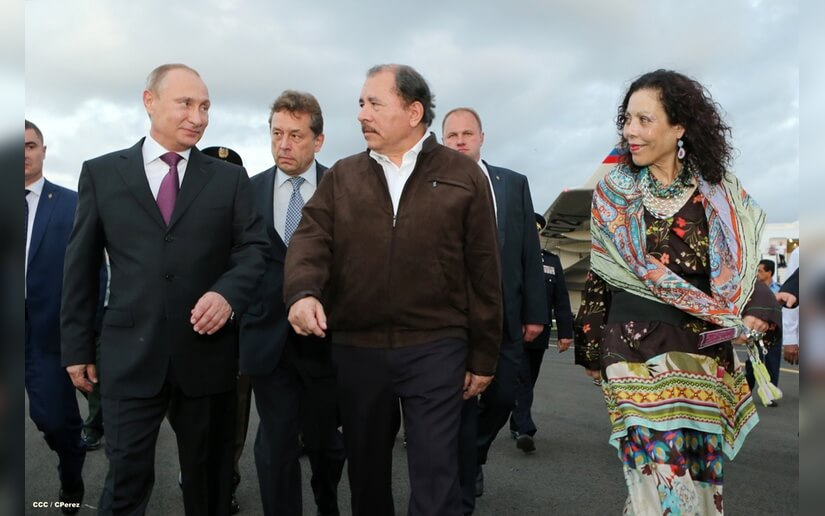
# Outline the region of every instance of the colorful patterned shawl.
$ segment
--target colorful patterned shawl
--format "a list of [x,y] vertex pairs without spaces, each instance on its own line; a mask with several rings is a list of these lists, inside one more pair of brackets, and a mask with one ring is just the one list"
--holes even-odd
[[592,238],[591,269],[612,286],[648,299],[672,305],[687,313],[717,325],[728,327],[743,327],[740,314],[754,290],[757,265],[760,257],[758,248],[765,222],[765,213],[741,186],[735,175],[728,173],[720,184],[711,184],[698,177],[698,190],[704,197],[703,203],[709,227],[709,253],[711,296],[706,294],[672,271],[660,261],[646,252],[646,229],[641,189],[636,175],[625,165],[619,164],[600,181],[594,192],[591,214],[591,234]]

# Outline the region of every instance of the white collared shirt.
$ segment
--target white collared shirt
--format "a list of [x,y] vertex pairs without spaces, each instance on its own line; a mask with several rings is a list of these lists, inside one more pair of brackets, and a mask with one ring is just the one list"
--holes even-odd
[[[795,308],[782,307],[783,339],[783,345],[799,345],[799,306]],[[788,279],[799,267],[799,246],[791,254],[787,266],[784,277]]]
[[[169,166],[165,162],[161,160],[161,156],[169,151],[162,146],[148,134],[142,146],[142,152],[145,171],[153,197],[156,199],[164,176],[169,172]],[[192,148],[177,152],[183,159],[177,165],[179,185],[182,184],[184,176],[188,163]]]
[[273,217],[275,229],[283,240],[285,231],[286,215],[293,188],[292,183],[288,180],[292,177],[301,177],[305,179],[299,189],[301,195],[305,202],[309,200],[314,193],[317,187],[317,165],[314,160],[307,170],[296,176],[290,176],[281,170],[276,168],[276,173],[274,182],[273,209]]
[[29,209],[27,229],[26,240],[24,274],[27,275],[28,261],[31,239],[37,210],[42,193],[45,181],[45,178],[41,176],[42,177],[24,189],[29,190],[29,193],[25,195],[25,199],[28,204]]
[[490,176],[489,171],[483,161],[479,158],[478,164],[484,173],[485,177],[487,178],[490,189],[494,207],[495,221],[497,226],[497,204],[493,187],[492,181]]
[[424,136],[409,150],[402,156],[402,162],[400,167],[395,165],[390,158],[374,151],[370,151],[369,155],[381,166],[384,172],[393,206],[393,220],[397,214],[400,199],[404,186],[415,166],[418,156],[429,133],[425,132]]

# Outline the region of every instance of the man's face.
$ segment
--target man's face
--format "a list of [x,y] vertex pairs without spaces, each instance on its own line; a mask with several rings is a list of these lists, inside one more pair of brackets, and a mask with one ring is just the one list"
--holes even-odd
[[770,285],[772,281],[772,276],[770,272],[766,270],[762,264],[759,264],[757,268],[757,279],[761,282]]
[[143,101],[151,120],[150,135],[168,151],[183,151],[196,145],[201,138],[208,123],[208,112],[210,105],[208,90],[200,77],[185,69],[173,69],[168,72],[160,82],[155,92],[144,90]]
[[448,147],[465,154],[471,158],[476,162],[480,160],[480,151],[484,140],[484,136],[475,117],[470,112],[464,111],[458,111],[451,114],[444,122],[442,141]]
[[324,140],[324,134],[315,136],[310,127],[311,116],[307,113],[292,113],[285,110],[274,112],[270,121],[271,147],[273,157],[278,168],[290,176],[298,175],[306,171],[315,159],[315,154],[320,151]]
[[42,177],[43,162],[46,154],[46,147],[33,129],[25,129],[24,157],[24,164],[25,186],[30,185]]
[[413,104],[405,106],[403,99],[397,94],[395,87],[395,75],[392,71],[386,70],[377,73],[367,78],[361,92],[359,103],[361,107],[358,117],[368,148],[378,153],[386,155],[406,152],[411,146],[405,144],[412,138],[421,119],[420,113],[416,113]]

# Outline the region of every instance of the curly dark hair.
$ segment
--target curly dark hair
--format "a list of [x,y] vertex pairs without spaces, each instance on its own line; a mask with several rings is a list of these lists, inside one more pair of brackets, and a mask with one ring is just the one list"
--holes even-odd
[[[731,135],[731,128],[722,120],[722,109],[712,98],[707,89],[696,81],[680,73],[673,71],[661,69],[644,74],[633,81],[617,111],[616,125],[620,138],[618,146],[623,149],[627,149],[627,142],[622,133],[625,124],[627,108],[631,95],[640,89],[651,89],[659,92],[659,97],[670,124],[683,126],[685,130],[683,140],[685,152],[685,165],[701,174],[704,179],[711,183],[720,183],[724,177],[733,157],[733,148],[729,142]],[[632,171],[638,172],[640,168],[633,163],[629,153],[623,153],[619,161],[630,167]]]

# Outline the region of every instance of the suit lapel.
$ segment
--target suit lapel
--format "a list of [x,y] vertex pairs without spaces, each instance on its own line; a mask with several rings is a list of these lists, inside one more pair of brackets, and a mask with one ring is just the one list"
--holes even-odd
[[180,188],[169,224],[169,229],[178,221],[211,178],[215,171],[212,165],[215,160],[205,156],[197,149],[193,147],[191,150],[183,181]]
[[138,203],[158,225],[165,228],[165,224],[149,185],[143,161],[142,148],[144,139],[141,139],[135,146],[122,152],[120,156],[121,160],[117,168],[118,171],[130,191],[135,197]]
[[38,204],[35,216],[27,259],[27,263],[31,264],[31,259],[35,256],[41,243],[53,211],[58,199],[59,192],[52,183],[44,179],[44,184]]
[[496,210],[497,226],[498,230],[500,247],[503,249],[506,235],[507,192],[507,186],[506,175],[502,173],[498,168],[490,165],[484,161],[490,176],[496,203]]
[[277,230],[274,228],[274,193],[277,168],[273,166],[272,168],[264,172],[264,177],[263,188],[259,189],[256,193],[261,211],[263,212],[266,223],[267,230],[273,242],[277,249],[285,254],[286,250],[286,246]]

